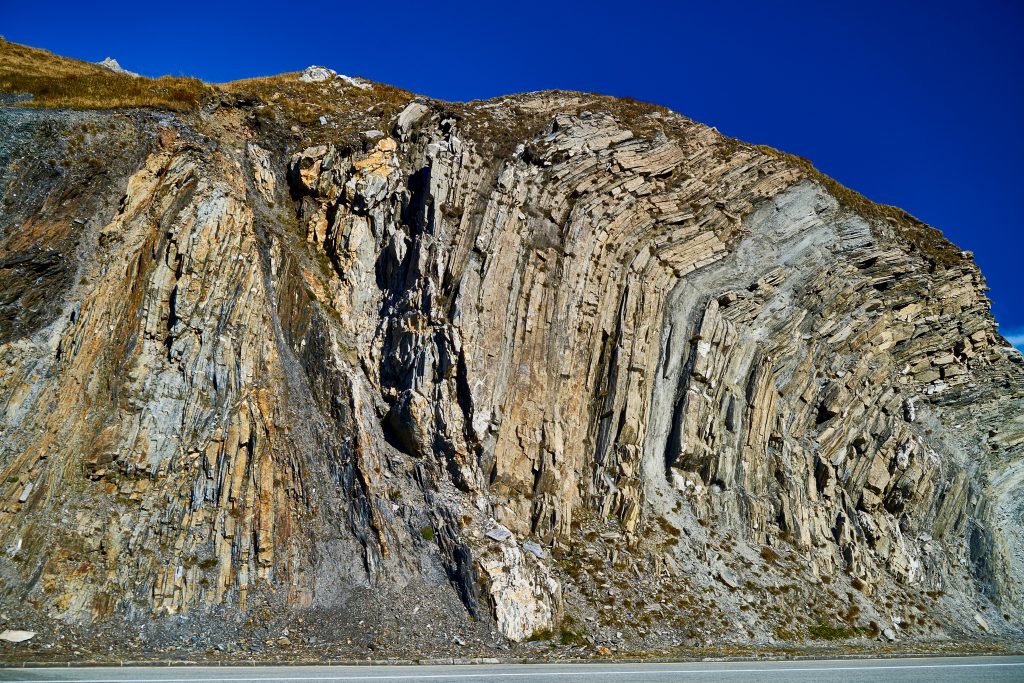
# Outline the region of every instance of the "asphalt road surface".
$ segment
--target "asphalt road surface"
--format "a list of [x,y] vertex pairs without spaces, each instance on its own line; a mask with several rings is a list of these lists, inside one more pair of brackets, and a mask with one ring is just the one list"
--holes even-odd
[[637,683],[701,682],[736,683],[796,681],[801,682],[865,682],[900,683],[916,681],[938,682],[1024,682],[1024,657],[973,657],[969,658],[934,658],[745,662],[490,665],[388,666],[163,667],[47,668],[0,669],[0,680],[27,683],[49,682],[86,683],[315,683],[348,682],[401,683],[411,682],[438,683],[449,681],[456,683],[579,683],[598,681]]

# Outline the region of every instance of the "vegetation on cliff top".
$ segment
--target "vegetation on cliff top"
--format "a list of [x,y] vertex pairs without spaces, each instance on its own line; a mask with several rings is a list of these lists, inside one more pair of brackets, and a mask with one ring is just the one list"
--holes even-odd
[[758,150],[771,156],[782,157],[799,168],[811,179],[819,183],[846,208],[867,219],[878,222],[882,221],[899,228],[898,232],[912,248],[917,249],[936,266],[944,267],[956,267],[965,259],[963,253],[958,247],[947,240],[938,229],[924,223],[901,208],[872,201],[858,192],[847,187],[817,169],[810,160],[763,145],[756,145]]
[[[198,108],[206,95],[227,94],[256,99],[270,106],[275,118],[301,129],[306,144],[334,143],[344,145],[354,143],[359,131],[376,126],[382,128],[415,97],[413,93],[376,82],[366,89],[316,82],[304,83],[293,73],[211,85],[194,78],[164,76],[156,79],[119,73],[101,66],[0,39],[0,93],[31,96],[21,106],[82,109],[111,109],[133,107],[184,110]],[[722,144],[726,149],[744,145],[774,157],[783,157],[821,185],[849,209],[869,219],[891,224],[913,249],[918,249],[938,267],[955,267],[964,259],[960,249],[943,238],[940,232],[897,207],[876,203],[817,170],[809,160],[762,145],[752,145],[723,135]],[[448,103],[454,115],[475,132],[484,136],[496,154],[507,155],[521,142],[536,134],[546,119],[542,112],[517,107],[515,120],[499,120],[486,104],[514,103],[518,95],[488,101],[464,104]],[[582,95],[586,101],[577,102],[577,110],[599,105],[623,121],[641,125],[635,132],[641,135],[654,135],[651,119],[643,114],[666,109],[627,98],[614,98],[595,94],[559,93],[563,95]]]
[[43,50],[21,45],[0,39],[0,92],[31,96],[31,100],[23,103],[28,106],[83,109],[108,109],[124,107],[147,107],[180,110],[195,108],[212,88],[197,79],[166,76],[156,79],[119,73],[98,65],[59,56]]
[[259,116],[262,121],[271,118],[283,124],[296,126],[306,145],[332,143],[343,147],[355,143],[361,131],[377,128],[388,131],[394,117],[415,97],[413,93],[383,84],[364,81],[364,87],[357,87],[342,78],[332,78],[324,81],[304,82],[298,73],[286,73],[273,76],[247,79],[216,85],[221,93],[261,103]]

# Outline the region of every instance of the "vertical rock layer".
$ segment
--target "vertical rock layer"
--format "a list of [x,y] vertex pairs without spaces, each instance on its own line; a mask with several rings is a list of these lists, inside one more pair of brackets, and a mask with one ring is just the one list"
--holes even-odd
[[[664,109],[577,94],[541,93],[467,105],[400,99],[395,115],[363,120],[337,84],[330,114],[351,126],[319,137],[293,133],[285,101],[241,88],[191,113],[2,111],[0,228],[0,533],[3,606],[80,624],[178,613],[242,615],[269,604],[291,615],[313,610],[348,619],[360,595],[381,594],[410,616],[418,593],[433,590],[518,641],[591,615],[597,629],[627,627],[636,638],[653,637],[652,610],[665,630],[698,640],[714,632],[740,639],[799,637],[818,620],[841,619],[857,634],[890,627],[921,637],[962,629],[1017,630],[1022,611],[1024,386],[1021,358],[997,334],[979,272],[970,257],[904,213],[862,201],[787,155],[737,142]],[[693,627],[703,599],[728,618]],[[361,85],[359,98],[395,98],[377,86]],[[332,79],[303,87],[332,94]]]

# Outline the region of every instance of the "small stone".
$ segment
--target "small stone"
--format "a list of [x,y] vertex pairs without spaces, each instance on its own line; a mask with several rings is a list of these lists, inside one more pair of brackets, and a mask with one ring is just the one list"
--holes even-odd
[[502,525],[497,525],[497,526],[485,532],[487,537],[500,542],[512,537],[512,532]]
[[718,573],[718,578],[727,586],[734,589],[739,587],[739,583],[732,573],[725,569],[720,569]]
[[883,630],[882,634],[887,640],[892,641],[896,641],[896,634],[892,628],[887,627]]
[[975,612],[974,618],[979,627],[983,630],[987,632],[989,631],[989,626],[984,618],[979,614]]
[[535,556],[540,559],[544,559],[544,551],[542,547],[535,542],[531,541],[527,541],[523,543],[523,550]]
[[907,398],[904,403],[903,408],[905,421],[911,423],[915,422],[917,414],[916,407],[913,398]]
[[353,77],[343,74],[337,74],[337,78],[349,85],[364,90],[372,89],[372,84],[362,79]]
[[36,635],[37,632],[21,630],[5,630],[0,633],[0,640],[13,643],[17,643],[26,641],[32,638]]

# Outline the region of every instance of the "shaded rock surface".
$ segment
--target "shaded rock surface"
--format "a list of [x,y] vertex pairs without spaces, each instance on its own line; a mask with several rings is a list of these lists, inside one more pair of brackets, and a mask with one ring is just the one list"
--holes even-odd
[[[193,113],[0,109],[0,613],[52,645],[61,625],[103,633],[108,624],[149,624],[166,635],[222,623],[225,643],[259,624],[315,620],[322,631],[302,637],[374,652],[411,628],[423,646],[555,638],[565,647],[628,649],[824,638],[931,639],[1019,635],[1024,607],[1024,369],[991,320],[983,279],[970,257],[909,216],[850,196],[791,156],[736,141],[663,108],[574,93],[537,93],[463,105],[415,98],[324,70],[231,88]],[[323,97],[322,127],[308,128],[293,107]]]

